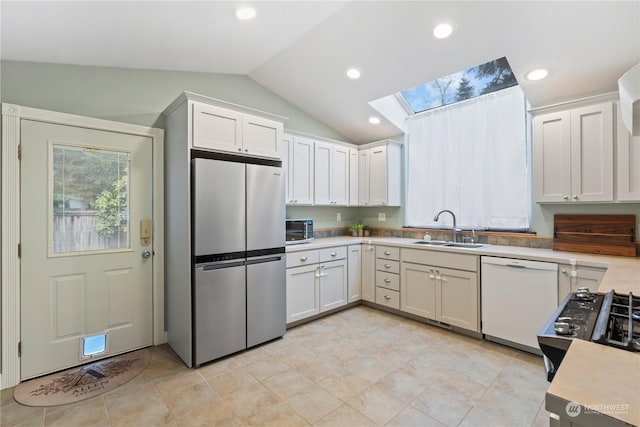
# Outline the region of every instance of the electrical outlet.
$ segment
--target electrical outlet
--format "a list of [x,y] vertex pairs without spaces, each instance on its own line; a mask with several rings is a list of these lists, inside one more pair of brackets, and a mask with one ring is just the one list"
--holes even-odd
[[378,213],[378,221],[386,221],[386,214],[382,212],[383,213]]
[[339,223],[342,220],[341,215],[341,213],[337,213],[336,215],[336,219]]

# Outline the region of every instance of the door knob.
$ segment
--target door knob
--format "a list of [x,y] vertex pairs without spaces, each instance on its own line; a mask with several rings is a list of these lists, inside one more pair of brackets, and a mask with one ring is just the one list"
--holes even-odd
[[146,250],[142,252],[142,258],[146,259],[151,257],[151,252],[147,250]]

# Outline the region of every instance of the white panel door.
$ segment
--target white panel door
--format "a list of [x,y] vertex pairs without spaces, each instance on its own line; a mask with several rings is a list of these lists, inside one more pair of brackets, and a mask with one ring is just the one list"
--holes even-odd
[[370,181],[369,187],[370,195],[370,205],[383,206],[388,205],[388,187],[387,146],[379,146],[371,149],[370,158],[370,169],[369,173]]
[[349,203],[349,171],[350,155],[348,147],[336,146],[332,147],[331,166],[330,170],[331,180],[331,187],[330,196],[332,205],[338,205],[347,206]]
[[243,152],[250,155],[280,159],[282,155],[283,124],[275,121],[263,118],[245,115],[243,119],[242,137],[243,141]]
[[572,201],[613,201],[613,106],[611,102],[571,110],[571,175]]
[[534,196],[535,202],[558,202],[569,201],[571,193],[571,128],[570,123],[571,117],[570,112],[563,112],[541,115],[534,118],[533,164]]
[[314,159],[314,201],[315,205],[331,205],[331,165],[332,147],[328,144],[320,142],[315,142]]
[[152,238],[151,233],[152,203],[152,140],[146,137],[24,120],[21,124],[22,157],[21,166],[21,340],[22,344],[21,379],[26,379],[152,344]]
[[194,148],[200,148],[231,152],[242,153],[242,132],[243,128],[242,123],[243,117],[241,113],[210,105],[197,102],[194,102],[192,112],[193,116],[192,137],[193,139],[192,143]]
[[358,167],[358,163],[359,159],[358,150],[354,148],[350,148],[349,151],[349,206],[356,206],[359,204],[358,195],[359,180]]
[[363,150],[359,150],[358,155],[358,204],[362,206],[366,206],[370,205],[370,149]]
[[289,166],[292,170],[291,175],[292,183],[290,189],[292,191],[290,204],[303,205],[313,205],[314,201],[314,141],[303,137],[293,136],[293,147],[289,161]]

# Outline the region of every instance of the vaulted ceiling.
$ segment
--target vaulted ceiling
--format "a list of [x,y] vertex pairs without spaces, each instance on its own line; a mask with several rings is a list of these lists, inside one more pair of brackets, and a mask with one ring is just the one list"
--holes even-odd
[[[640,1],[350,1],[253,1],[233,2],[211,1],[47,1],[41,2],[4,0],[0,3],[1,25],[1,59],[11,60],[216,73],[244,74],[355,142],[368,142],[399,134],[399,130],[384,118],[379,125],[368,124],[368,117],[377,113],[368,102],[396,92],[493,59],[506,56],[525,94],[533,107],[616,90],[619,76],[640,61]],[[248,22],[237,21],[234,14],[239,5],[251,4],[257,11],[257,18]],[[453,36],[443,40],[432,37],[433,26],[444,21],[454,24]],[[535,82],[526,81],[523,75],[539,66],[549,70],[548,78]],[[344,73],[351,65],[360,68],[363,76],[358,80],[349,80]]]

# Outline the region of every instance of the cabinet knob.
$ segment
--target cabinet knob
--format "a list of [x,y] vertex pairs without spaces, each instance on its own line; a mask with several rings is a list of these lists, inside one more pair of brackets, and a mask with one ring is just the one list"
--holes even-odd
[[568,200],[568,196],[566,195],[564,195],[563,198],[564,200]]
[[390,301],[391,297],[387,295],[384,295],[384,299],[388,301],[389,299]]
[[337,253],[336,252],[332,252],[330,255],[333,257],[337,256]]
[[391,283],[391,280],[387,278],[385,278],[384,281],[386,283]]
[[241,152],[242,150],[242,148],[238,148],[238,151]]
[[300,258],[300,261],[304,262],[308,260],[308,257],[306,256],[304,256]]
[[384,264],[384,267],[388,269],[391,268],[391,265],[387,264]]
[[250,151],[246,148],[243,150],[246,152]]
[[389,251],[385,251],[384,254],[388,256],[388,255],[392,255],[391,254]]
[[573,195],[573,199],[576,200],[578,200],[578,195]]

